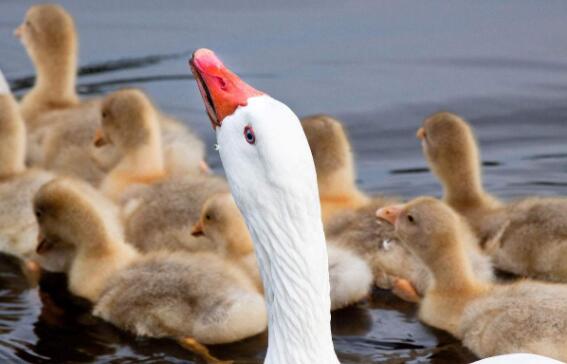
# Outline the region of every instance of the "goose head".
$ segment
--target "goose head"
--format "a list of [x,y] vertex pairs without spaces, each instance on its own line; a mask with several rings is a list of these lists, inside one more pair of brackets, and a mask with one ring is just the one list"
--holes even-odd
[[269,339],[266,363],[338,363],[333,347],[330,326],[330,295],[327,253],[322,223],[315,167],[308,143],[298,118],[286,105],[247,84],[225,67],[211,50],[201,49],[194,53],[190,63],[212,125],[215,131],[221,159],[233,197],[244,218],[253,241],[263,283],[269,315]]
[[[287,194],[293,194],[295,198],[309,198],[297,203],[303,205],[312,202],[317,193],[316,174],[308,143],[298,118],[286,105],[251,87],[224,66],[212,51],[202,49],[196,51],[191,61],[191,65],[217,138],[217,143],[225,171],[236,202],[245,216],[254,214],[254,210],[261,206],[268,193],[275,203],[283,202]],[[309,209],[315,210],[319,208],[319,203],[313,203]]]

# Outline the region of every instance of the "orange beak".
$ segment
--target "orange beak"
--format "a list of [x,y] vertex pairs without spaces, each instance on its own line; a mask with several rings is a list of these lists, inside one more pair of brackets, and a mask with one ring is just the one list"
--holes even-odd
[[17,38],[21,38],[23,34],[23,30],[24,24],[20,24],[16,29],[15,28],[13,33]]
[[422,127],[420,128],[419,128],[416,134],[417,139],[422,140],[424,140],[426,136],[426,133],[423,127]]
[[218,57],[211,50],[205,49],[196,50],[189,62],[192,71],[196,80],[213,128],[220,127],[224,118],[227,116],[232,115],[239,106],[246,106],[250,97],[263,95],[263,93],[255,89],[243,81],[235,74],[225,67]]
[[191,233],[191,235],[196,237],[203,236],[204,234],[203,225],[201,220],[199,220],[193,227]]
[[109,142],[106,138],[102,129],[101,128],[97,128],[95,135],[93,139],[93,144],[98,148],[103,146],[109,144]]
[[38,254],[42,254],[46,252],[50,249],[50,245],[48,241],[45,238],[45,237],[41,231],[38,234],[37,240],[38,244],[36,249],[36,253]]
[[386,221],[393,225],[395,225],[398,218],[402,211],[404,207],[404,205],[392,205],[387,207],[381,208],[377,210],[376,215],[378,218]]

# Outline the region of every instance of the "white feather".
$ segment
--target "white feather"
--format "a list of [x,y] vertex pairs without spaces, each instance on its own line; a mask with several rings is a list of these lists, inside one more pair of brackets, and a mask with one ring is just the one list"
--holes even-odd
[[[252,236],[264,286],[269,316],[269,342],[265,364],[310,364],[314,363],[339,364],[333,348],[330,326],[330,294],[327,250],[323,230],[315,169],[308,143],[298,118],[287,106],[267,96],[249,97],[247,106],[240,107],[231,115],[225,118],[221,127],[217,128],[217,142],[220,147],[220,155],[233,196],[244,217]],[[245,140],[243,130],[248,127],[253,128],[256,137],[253,146]]]

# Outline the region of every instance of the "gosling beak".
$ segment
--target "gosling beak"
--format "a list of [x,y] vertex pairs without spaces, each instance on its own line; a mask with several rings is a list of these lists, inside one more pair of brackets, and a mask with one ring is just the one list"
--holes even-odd
[[392,205],[390,206],[378,209],[376,213],[377,218],[384,220],[393,225],[395,225],[398,218],[403,209],[404,205]]
[[15,28],[13,33],[15,37],[20,38],[22,37],[23,33],[23,29],[24,25],[22,24]]
[[32,260],[26,260],[21,263],[21,270],[31,287],[37,287],[41,278],[41,267],[36,261]]
[[38,244],[36,249],[36,253],[41,255],[48,251],[51,247],[51,244],[50,244],[42,233],[43,232],[39,232],[38,235],[37,240]]
[[191,235],[196,237],[203,236],[204,234],[203,225],[200,219],[193,227],[191,233]]
[[196,80],[213,128],[220,127],[224,118],[227,116],[232,115],[239,106],[246,106],[249,98],[251,97],[263,95],[263,93],[255,89],[243,81],[235,74],[225,67],[221,60],[216,56],[214,52],[208,49],[197,49],[189,61],[190,66]]
[[93,139],[93,144],[98,148],[103,146],[109,144],[109,142],[106,138],[101,128],[97,128],[95,135]]
[[201,173],[205,175],[212,174],[212,171],[209,166],[206,162],[207,161],[201,160],[199,163],[199,169]]
[[422,127],[420,128],[419,128],[416,134],[417,139],[422,140],[424,140],[426,136],[426,133],[423,127]]

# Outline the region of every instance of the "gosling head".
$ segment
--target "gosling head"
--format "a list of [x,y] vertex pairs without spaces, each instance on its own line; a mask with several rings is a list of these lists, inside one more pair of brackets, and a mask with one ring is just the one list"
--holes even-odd
[[35,61],[39,59],[50,59],[55,54],[68,53],[75,53],[77,48],[77,40],[75,26],[73,19],[70,15],[63,7],[53,4],[43,4],[33,6],[28,10],[21,25],[15,29],[14,34],[20,39],[31,58]]
[[[317,178],[319,185],[321,195],[336,193],[345,188],[344,183],[348,181],[354,183],[354,165],[351,145],[341,122],[336,119],[326,115],[317,115],[309,117],[303,118],[301,124],[309,145],[317,173]],[[342,182],[337,185],[338,181]]]
[[123,236],[119,220],[118,209],[87,183],[67,178],[58,178],[42,186],[33,199],[34,213],[39,226],[38,243],[36,250],[41,265],[48,270],[64,271],[68,268],[71,258],[78,252],[85,252],[89,254],[96,254],[104,252],[108,247],[108,242],[114,240],[122,240]]
[[438,175],[441,180],[445,181],[449,180],[460,171],[471,168],[477,168],[479,157],[474,134],[467,122],[457,115],[446,112],[441,112],[428,117],[424,122],[422,127],[417,131],[417,137],[421,140],[423,151],[433,171]]
[[245,222],[231,194],[229,193],[221,193],[213,196],[208,199],[203,206],[201,212],[198,222],[193,226],[192,235],[197,236],[205,235],[216,245],[215,250],[222,251],[232,254],[241,255],[247,254],[253,251],[253,244],[248,232]]
[[451,248],[457,240],[458,232],[458,227],[461,222],[457,214],[448,206],[444,203],[432,197],[420,197],[402,205],[395,205],[382,208],[377,211],[377,217],[393,225],[396,233],[401,241],[415,254],[425,262],[432,262],[439,256],[439,252]]
[[351,146],[345,131],[341,123],[337,120],[329,116],[323,115],[314,116],[302,119],[302,125],[312,153],[320,186],[326,182],[332,182],[328,180],[342,170],[350,171],[352,168],[352,156]]
[[97,132],[94,142],[95,146],[100,147],[109,144],[113,144],[121,151],[125,153],[132,150],[149,143],[152,137],[152,133],[159,131],[159,126],[155,109],[148,97],[142,91],[134,89],[126,89],[111,94],[102,101],[101,112],[102,127]]

